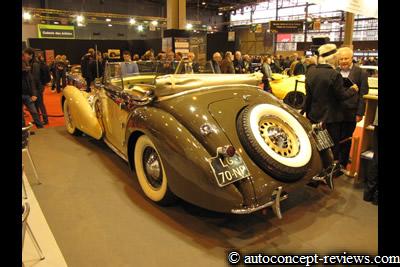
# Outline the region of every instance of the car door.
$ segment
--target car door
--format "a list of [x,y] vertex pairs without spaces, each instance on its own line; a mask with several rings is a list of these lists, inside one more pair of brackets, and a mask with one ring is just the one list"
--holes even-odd
[[123,85],[123,81],[120,76],[120,69],[118,66],[119,63],[107,64],[104,80],[104,85],[102,89],[101,100],[103,125],[105,129],[105,137],[109,143],[110,143],[121,152],[125,151],[124,147],[125,145],[125,133],[126,123],[129,112],[125,108]]

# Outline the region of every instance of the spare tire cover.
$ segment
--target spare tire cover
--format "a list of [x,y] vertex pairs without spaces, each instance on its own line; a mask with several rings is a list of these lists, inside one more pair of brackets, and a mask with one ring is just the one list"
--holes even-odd
[[244,108],[239,115],[237,121],[237,129],[240,141],[248,154],[259,167],[275,179],[284,182],[294,182],[302,178],[305,174],[308,168],[312,154],[312,147],[308,136],[304,128],[295,117],[285,110],[280,107],[269,104],[259,104]]

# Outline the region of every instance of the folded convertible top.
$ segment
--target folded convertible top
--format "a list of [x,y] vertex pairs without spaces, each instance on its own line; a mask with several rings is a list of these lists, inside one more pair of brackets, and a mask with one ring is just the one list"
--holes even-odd
[[156,84],[156,88],[155,92],[158,97],[162,96],[166,96],[181,92],[187,90],[213,86],[224,85],[240,85],[238,84],[258,86],[261,82],[263,74],[259,73],[253,73],[251,74],[180,74],[166,75],[157,77],[155,84]]

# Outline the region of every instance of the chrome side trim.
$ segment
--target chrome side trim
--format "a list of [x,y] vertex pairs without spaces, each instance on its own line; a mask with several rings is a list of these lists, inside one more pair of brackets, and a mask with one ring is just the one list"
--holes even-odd
[[128,162],[128,160],[126,156],[122,153],[114,146],[105,138],[103,139],[104,141],[110,149],[124,160],[127,162]]
[[226,90],[230,90],[232,89],[230,87],[235,86],[243,86],[259,90],[261,89],[257,86],[250,85],[246,84],[229,84],[229,87],[227,87],[227,85],[219,85],[203,87],[194,89],[188,90],[171,95],[157,98],[158,99],[153,102],[159,102],[168,100],[174,98],[182,96],[188,94],[202,91],[212,89]]
[[262,209],[272,206],[274,212],[280,220],[282,217],[280,209],[280,202],[287,199],[288,198],[288,194],[286,194],[282,196],[282,188],[281,186],[277,188],[277,192],[274,196],[275,196],[275,199],[264,204],[259,206],[252,207],[240,209],[232,209],[231,212],[235,214],[249,214]]

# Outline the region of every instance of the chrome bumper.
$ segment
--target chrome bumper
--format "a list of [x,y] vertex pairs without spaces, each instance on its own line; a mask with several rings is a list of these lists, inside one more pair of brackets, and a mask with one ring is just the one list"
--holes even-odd
[[249,214],[259,210],[261,210],[268,207],[272,207],[273,210],[276,216],[280,219],[282,219],[282,216],[280,208],[280,203],[282,200],[286,200],[288,198],[288,194],[287,193],[282,195],[282,186],[279,186],[276,190],[276,194],[272,195],[273,200],[270,201],[262,205],[255,206],[239,209],[232,209],[231,212],[235,214]]

